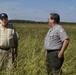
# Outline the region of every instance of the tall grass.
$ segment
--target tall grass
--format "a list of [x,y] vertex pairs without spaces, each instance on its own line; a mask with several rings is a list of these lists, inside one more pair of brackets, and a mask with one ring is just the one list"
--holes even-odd
[[65,27],[65,28],[68,33],[70,40],[69,46],[65,52],[65,60],[63,66],[63,72],[64,70],[65,74],[70,75],[76,75],[76,45],[75,47],[76,43],[76,25],[74,26],[70,25],[72,26],[69,26]]
[[[12,68],[11,70],[7,71],[2,71],[2,73],[0,73],[0,75],[47,75],[46,67],[45,62],[45,57],[44,42],[44,38],[47,32],[50,27],[50,25],[49,27],[46,23],[46,25],[36,24],[37,25],[33,24],[35,25],[29,24],[15,24],[15,26],[19,35],[19,42],[18,57],[15,63],[17,64],[16,68]],[[76,39],[76,26],[64,26],[64,27],[66,30],[70,38],[70,42],[69,46],[65,52],[65,60],[63,65],[62,68],[64,75],[75,75],[76,73],[76,45],[75,47],[76,43],[75,41]]]

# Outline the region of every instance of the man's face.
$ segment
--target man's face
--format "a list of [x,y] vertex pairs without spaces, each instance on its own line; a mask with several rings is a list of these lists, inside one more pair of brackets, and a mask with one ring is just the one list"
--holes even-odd
[[8,22],[8,18],[2,18],[1,20],[0,18],[0,23],[5,27],[6,26]]
[[51,15],[49,15],[48,20],[49,25],[51,25],[53,22],[52,18],[51,20]]

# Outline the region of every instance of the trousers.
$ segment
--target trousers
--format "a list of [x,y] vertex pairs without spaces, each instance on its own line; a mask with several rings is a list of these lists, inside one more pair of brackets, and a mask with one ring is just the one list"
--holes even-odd
[[1,50],[0,48],[0,70],[4,69],[8,69],[7,70],[11,68],[12,62],[12,54],[11,50]]
[[[64,59],[64,54],[63,57],[59,59],[58,56],[59,50],[54,50],[52,51],[47,51],[46,59],[46,63],[48,75],[57,75],[57,73],[58,73],[62,70],[61,69]],[[61,75],[62,74],[60,74],[60,75]],[[58,75],[59,75],[59,74],[58,74]]]

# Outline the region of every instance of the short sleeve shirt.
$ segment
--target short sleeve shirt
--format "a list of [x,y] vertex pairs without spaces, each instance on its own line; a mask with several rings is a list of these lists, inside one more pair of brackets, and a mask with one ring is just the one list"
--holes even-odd
[[47,51],[48,50],[61,49],[62,45],[64,40],[68,38],[68,36],[66,32],[62,26],[60,25],[55,25],[52,29],[51,27],[45,37],[44,42],[44,47]]

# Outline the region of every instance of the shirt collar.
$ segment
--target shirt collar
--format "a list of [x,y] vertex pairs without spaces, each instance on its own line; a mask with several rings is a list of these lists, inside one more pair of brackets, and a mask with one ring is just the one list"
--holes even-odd
[[52,29],[55,29],[58,25],[57,23]]
[[6,26],[7,27],[3,27],[1,23],[0,26],[0,27],[5,28],[7,28],[8,23]]

